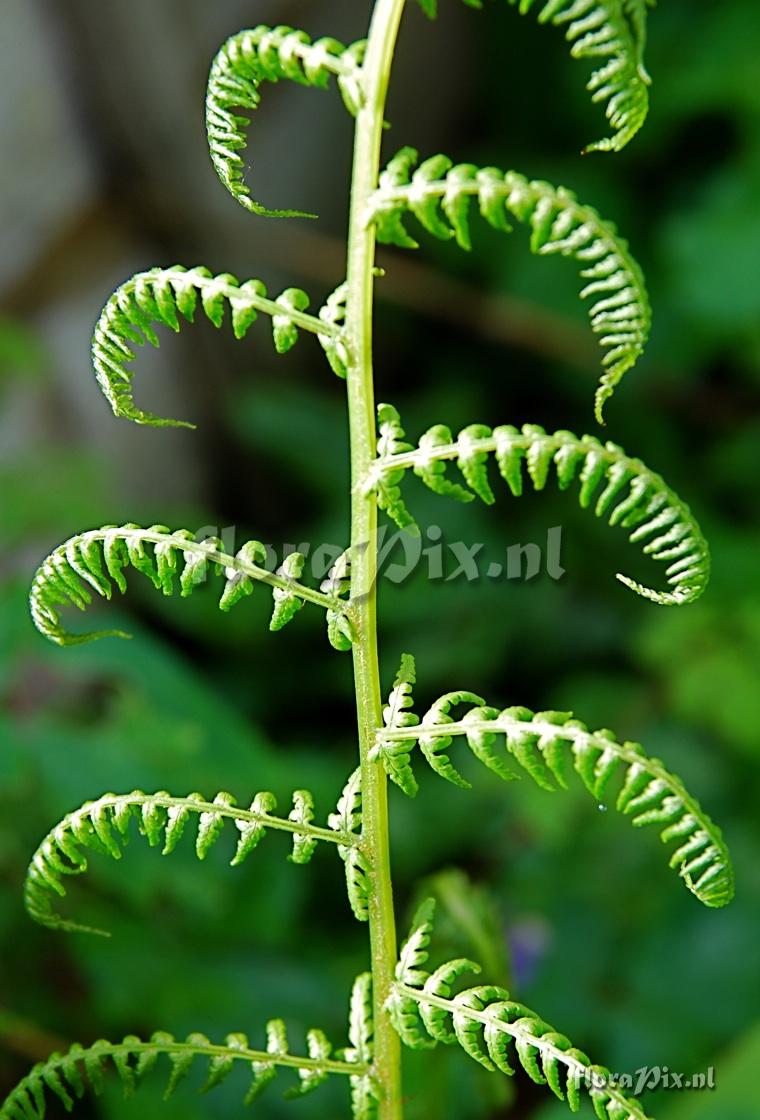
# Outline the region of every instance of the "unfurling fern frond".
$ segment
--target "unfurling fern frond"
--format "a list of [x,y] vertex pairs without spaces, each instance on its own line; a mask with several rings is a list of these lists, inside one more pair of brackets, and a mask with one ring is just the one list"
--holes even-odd
[[465,973],[479,973],[480,966],[464,958],[449,961],[431,973],[425,967],[432,930],[433,900],[428,900],[416,915],[411,933],[401,951],[389,1004],[391,1019],[404,1044],[412,1048],[431,1047],[438,1043],[459,1044],[466,1053],[486,1069],[512,1075],[510,1044],[514,1044],[515,1057],[534,1083],[545,1085],[574,1112],[579,1111],[582,1089],[587,1090],[599,1120],[648,1120],[641,1106],[617,1088],[614,1075],[604,1067],[591,1064],[590,1059],[531,1010],[512,1000],[506,989],[489,984],[455,992],[456,984]]
[[[505,781],[518,777],[507,761],[512,759],[543,789],[567,788],[571,764],[597,803],[604,800],[617,783],[616,809],[631,818],[633,826],[657,825],[663,842],[676,845],[669,861],[691,892],[708,907],[724,907],[734,896],[734,872],[721,831],[675,775],[669,773],[660,759],[648,756],[639,743],[618,741],[610,729],[591,731],[570,713],[550,711],[535,713],[524,707],[494,709],[473,693],[461,691],[441,696],[420,719],[414,712],[410,683],[403,694],[403,722],[397,719],[392,725],[377,729],[372,757],[381,759],[388,775],[406,794],[415,795],[418,786],[411,768],[411,754],[417,745],[435,773],[461,787],[470,787],[446,753],[455,738],[464,739],[476,758]],[[414,659],[404,654],[402,669],[405,679],[414,683]],[[466,714],[455,720],[449,713],[454,706],[468,704]]]
[[82,875],[88,870],[88,851],[120,859],[129,837],[130,823],[136,821],[139,831],[153,848],[161,845],[164,856],[173,853],[192,819],[197,819],[195,852],[202,861],[224,831],[225,821],[233,823],[238,835],[232,866],[239,866],[258,845],[268,829],[282,831],[292,836],[292,862],[302,864],[308,863],[317,844],[322,841],[338,845],[344,859],[357,848],[358,841],[349,818],[331,819],[328,828],[313,825],[313,800],[309,791],[299,790],[293,794],[293,808],[287,818],[275,816],[277,800],[271,792],[258,792],[248,809],[239,807],[231,794],[221,791],[211,802],[198,792],[177,798],[163,791],[150,794],[139,791],[121,795],[107,794],[67,815],[41,843],[29,867],[25,888],[25,905],[32,918],[51,929],[96,933],[103,932],[61,917],[54,908],[57,897],[66,897],[66,877]]
[[[696,600],[705,589],[711,571],[708,545],[689,507],[665,483],[663,479],[639,460],[630,457],[616,444],[560,430],[550,435],[540,425],[526,424],[520,430],[508,424],[494,429],[477,423],[462,430],[456,440],[446,425],[435,425],[422,436],[416,449],[374,459],[363,484],[366,493],[377,492],[380,504],[398,522],[398,497],[388,500],[390,478],[395,487],[409,468],[433,491],[467,501],[476,495],[489,505],[494,501],[486,464],[493,453],[500,472],[515,497],[523,493],[523,463],[534,489],[542,491],[553,467],[560,489],[567,489],[577,476],[580,484],[579,501],[582,508],[593,507],[596,516],[629,530],[629,541],[642,545],[644,554],[667,565],[665,574],[672,591],[657,591],[618,573],[617,578],[634,592],[660,605],[680,605]],[[468,489],[450,480],[446,474],[446,465],[454,459]]]
[[246,131],[251,122],[248,115],[259,107],[261,82],[275,82],[286,79],[308,86],[326,89],[332,76],[336,77],[341,94],[348,110],[355,116],[362,103],[361,62],[366,44],[363,40],[346,47],[334,38],[322,38],[313,43],[305,32],[284,26],[274,27],[260,26],[237,34],[227,41],[216,56],[211,69],[206,100],[206,125],[211,157],[220,179],[237,201],[248,210],[261,215],[288,217],[313,217],[300,211],[267,209],[253,199],[244,179],[245,168],[242,154],[247,144]]
[[44,1120],[48,1099],[57,1098],[69,1112],[88,1089],[98,1095],[103,1091],[105,1075],[113,1069],[123,1086],[125,1096],[132,1096],[162,1057],[169,1062],[169,1076],[165,1097],[170,1097],[198,1060],[207,1068],[207,1078],[201,1091],[205,1092],[222,1084],[238,1065],[247,1071],[251,1079],[245,1099],[246,1104],[253,1102],[283,1068],[293,1070],[298,1082],[286,1095],[300,1096],[317,1088],[332,1074],[353,1078],[367,1074],[367,1068],[356,1062],[331,1058],[332,1046],[320,1029],[309,1030],[306,1036],[308,1057],[290,1054],[285,1025],[282,1020],[270,1020],[266,1027],[266,1050],[252,1049],[245,1034],[229,1034],[223,1043],[213,1043],[204,1034],[194,1033],[182,1041],[161,1030],[146,1041],[130,1035],[117,1043],[101,1040],[86,1048],[76,1044],[65,1054],[54,1053],[46,1061],[35,1066],[6,1099],[0,1110],[0,1120]]
[[389,163],[371,200],[368,218],[376,223],[378,240],[412,248],[418,245],[407,231],[403,220],[409,212],[434,236],[444,239],[454,238],[463,249],[470,249],[469,213],[475,201],[484,220],[495,229],[510,232],[510,216],[531,226],[531,251],[540,255],[558,254],[571,257],[581,266],[580,274],[585,282],[580,298],[592,300],[589,310],[591,327],[604,351],[603,372],[596,398],[596,413],[601,422],[602,408],[627,370],[633,366],[643,351],[651,328],[651,311],[643,274],[614,225],[603,220],[592,207],[581,204],[571,191],[540,181],[532,181],[515,172],[464,164],[454,166],[448,156],[436,155],[417,166],[418,154],[413,148],[403,148]]
[[359,846],[359,832],[362,821],[361,769],[357,768],[349,778],[339,800],[336,811],[328,819],[328,825],[340,835],[353,837],[354,843],[347,845],[340,841],[338,851],[345,864],[346,881],[348,898],[354,914],[359,921],[367,921],[369,916],[369,870],[363,850]]
[[286,353],[296,344],[299,328],[316,334],[330,355],[339,346],[341,328],[325,319],[306,314],[310,299],[302,289],[290,288],[274,298],[268,298],[266,285],[256,278],[241,283],[231,274],[214,275],[202,265],[191,269],[175,266],[168,269],[157,268],[137,274],[120,286],[106,303],[94,331],[92,353],[97,380],[115,415],[155,427],[177,426],[194,428],[192,423],[159,417],[135,406],[132,390],[133,373],[127,365],[135,356],[132,346],[148,342],[157,347],[160,343],[153,327],[160,324],[179,332],[181,319],[192,322],[199,302],[206,317],[218,328],[223,323],[227,306],[230,310],[232,328],[236,338],[242,339],[261,312],[271,317],[274,344],[278,353]]
[[[563,28],[574,58],[592,60],[596,67],[586,87],[595,103],[604,103],[606,116],[613,130],[612,135],[587,146],[586,151],[603,150],[619,151],[633,138],[645,121],[649,106],[648,88],[650,79],[643,65],[643,53],[646,35],[646,7],[654,0],[507,0],[524,15],[537,7],[539,23],[550,23]],[[433,19],[437,13],[437,0],[418,0],[424,11]],[[463,0],[467,6],[478,9],[483,7],[483,0]]]
[[[226,578],[219,605],[224,612],[252,593],[255,580],[270,586],[275,602],[269,629],[280,630],[306,601],[316,604],[336,616],[342,616],[348,605],[338,598],[313,589],[299,582],[304,558],[298,553],[290,554],[275,574],[262,566],[268,556],[265,546],[259,541],[248,542],[234,556],[223,552],[221,541],[213,537],[200,542],[187,530],[172,531],[161,524],[145,529],[133,524],[122,526],[109,526],[79,534],[55,549],[37,570],[30,593],[30,609],[35,626],[43,635],[60,645],[80,644],[104,636],[129,637],[124,632],[112,630],[80,634],[67,633],[61,622],[60,608],[72,606],[85,610],[92,600],[92,592],[110,600],[114,585],[124,594],[127,587],[125,569],[130,566],[147,577],[155,588],[170,596],[174,591],[178,572],[181,595],[185,597],[207,579],[209,568]],[[328,634],[340,624],[328,621]],[[343,634],[351,632],[347,620]]]
[[[347,1060],[370,1071],[374,1055],[374,1033],[372,991],[372,975],[368,972],[357,977],[352,990],[349,1015],[349,1034],[350,1046],[343,1052]],[[352,1110],[353,1120],[376,1120],[378,1112],[378,1088],[375,1080],[369,1071],[351,1077]]]

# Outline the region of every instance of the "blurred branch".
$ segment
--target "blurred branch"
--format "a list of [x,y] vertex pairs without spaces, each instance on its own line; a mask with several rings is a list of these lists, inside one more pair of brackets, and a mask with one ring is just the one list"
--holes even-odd
[[[377,289],[378,299],[477,335],[496,345],[519,348],[593,372],[598,360],[597,349],[584,324],[515,297],[490,293],[442,273],[419,261],[385,250],[378,254],[378,264],[387,271]],[[71,284],[70,261],[80,259],[83,245],[111,244],[120,224],[119,212],[102,199],[84,209],[46,245],[46,249],[5,295],[2,304],[12,314],[29,314]],[[312,229],[278,224],[276,237],[259,237],[255,249],[260,259],[302,277],[335,287],[345,276],[345,246],[341,239]],[[134,220],[125,214],[124,220],[131,230]]]
[[[523,349],[573,365],[585,371],[594,370],[598,360],[597,349],[584,325],[527,301],[504,295],[490,293],[431,268],[422,261],[387,250],[378,252],[378,265],[386,270],[386,275],[377,287],[377,296],[382,301],[401,306],[437,321],[456,326],[498,345]],[[342,278],[345,258],[343,241],[311,229],[287,230],[281,225],[277,242],[277,262],[306,277],[337,285]]]
[[27,269],[16,275],[14,283],[6,288],[0,299],[0,308],[11,316],[28,316],[70,289],[73,272],[83,269],[82,250],[83,245],[94,247],[113,244],[118,227],[114,219],[114,211],[103,198],[81,208],[74,218],[57,231],[45,244],[44,249]]
[[33,1062],[47,1059],[52,1051],[65,1051],[69,1045],[57,1036],[48,1032],[32,1023],[17,1016],[0,1006],[0,1045],[5,1049]]

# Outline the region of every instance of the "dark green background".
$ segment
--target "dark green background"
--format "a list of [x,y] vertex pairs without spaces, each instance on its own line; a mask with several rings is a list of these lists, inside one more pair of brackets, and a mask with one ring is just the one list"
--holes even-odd
[[[24,598],[36,563],[65,536],[108,521],[236,527],[236,540],[343,542],[348,527],[345,394],[310,337],[277,359],[261,326],[241,345],[201,323],[138,362],[139,402],[198,421],[197,434],[132,428],[112,418],[88,370],[87,334],[111,287],[137,269],[177,261],[308,288],[316,306],[341,278],[351,127],[335,95],[269,87],[251,134],[249,181],[267,203],[318,208],[318,224],[270,222],[245,215],[217,184],[204,147],[202,106],[206,69],[221,40],[248,23],[285,22],[348,39],[362,36],[370,4],[316,3],[150,0],[125,5],[12,3],[2,23],[8,79],[3,182],[41,227],[6,273],[0,329],[0,892],[0,1093],[53,1046],[155,1030],[257,1033],[266,1018],[283,1014],[300,1044],[299,1023],[322,1025],[340,1043],[352,976],[367,965],[364,932],[350,918],[333,852],[320,853],[306,870],[285,862],[287,846],[275,835],[238,871],[227,869],[225,842],[200,866],[186,846],[167,862],[137,840],[120,866],[99,859],[67,904],[115,932],[111,942],[53,934],[30,925],[20,901],[26,863],[41,837],[67,811],[109,789],[230,790],[244,803],[259,789],[311,788],[326,815],[354,761],[350,658],[329,651],[317,611],[305,610],[282,635],[268,635],[266,593],[221,616],[211,588],[187,602],[157,598],[137,576],[127,600],[101,613],[128,623],[135,639],[64,651],[46,645],[28,623]],[[578,155],[604,129],[560,34],[495,3],[479,14],[446,0],[437,26],[409,4],[389,109],[388,157],[403,143],[565,184],[620,226],[646,273],[656,317],[648,352],[608,405],[606,435],[659,471],[692,506],[713,546],[714,576],[703,601],[679,611],[653,607],[617,584],[614,571],[648,572],[633,548],[554,490],[516,502],[501,489],[495,509],[456,506],[408,482],[408,501],[423,523],[440,525],[447,540],[484,541],[490,556],[562,525],[564,580],[384,583],[380,596],[383,687],[389,687],[402,650],[417,656],[420,705],[451,689],[472,688],[492,704],[571,709],[592,727],[609,726],[666,760],[723,826],[737,867],[737,901],[723,912],[704,911],[669,871],[655,832],[637,833],[613,811],[601,812],[580,786],[551,798],[525,781],[506,787],[472,768],[470,795],[425,774],[416,803],[391,794],[397,907],[402,928],[425,876],[441,895],[440,948],[490,956],[489,973],[612,1070],[664,1065],[687,1074],[716,1067],[715,1093],[660,1093],[645,1100],[659,1120],[748,1120],[760,1114],[756,1076],[760,1053],[758,661],[760,657],[757,495],[760,424],[760,20],[753,0],[712,5],[666,0],[650,17],[651,118],[621,156]],[[396,403],[414,440],[432,423],[535,423],[598,434],[591,410],[598,363],[570,262],[531,258],[524,229],[505,237],[477,225],[471,256],[425,237],[417,255],[385,254],[377,314],[377,394]],[[552,1120],[565,1112],[521,1073],[506,1087],[460,1054],[441,1051],[408,1059],[409,1120],[515,1117]],[[186,1091],[161,1110],[156,1089],[125,1105],[116,1091],[79,1109],[87,1117],[238,1115],[239,1084],[203,1100]],[[346,1116],[341,1095],[282,1105],[275,1089],[258,1107],[262,1116]],[[53,96],[65,97],[78,145],[44,161]],[[48,218],[47,196],[87,164],[66,215]],[[57,68],[59,86],[41,89],[41,43]],[[462,906],[478,920],[476,948],[456,915]],[[12,90],[28,70],[33,111]],[[18,202],[1,218],[8,237],[19,220]]]

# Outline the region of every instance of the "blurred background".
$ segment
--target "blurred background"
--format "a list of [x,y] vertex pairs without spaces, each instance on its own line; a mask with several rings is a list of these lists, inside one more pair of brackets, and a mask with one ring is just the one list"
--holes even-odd
[[[223,617],[212,587],[187,601],[162,599],[136,576],[128,597],[101,613],[135,637],[64,651],[45,644],[28,621],[25,598],[35,564],[66,536],[107,522],[232,527],[237,540],[344,542],[348,514],[345,394],[311,337],[278,359],[264,324],[240,344],[203,321],[137,359],[139,404],[198,422],[198,431],[154,431],[114,420],[88,367],[91,328],[111,289],[136,270],[179,262],[308,288],[316,308],[342,277],[352,127],[337,94],[269,86],[251,131],[249,183],[264,203],[319,211],[317,223],[251,218],[219,185],[207,156],[202,105],[209,62],[225,37],[257,22],[288,23],[349,41],[364,34],[371,5],[340,0],[129,0],[3,0],[0,63],[0,891],[0,1096],[53,1047],[154,1030],[258,1033],[266,1017],[284,1015],[297,1048],[300,1022],[342,1039],[351,977],[367,965],[365,931],[351,920],[332,853],[319,853],[307,870],[286,862],[287,845],[273,835],[241,869],[229,870],[224,842],[199,866],[188,844],[168,862],[137,841],[119,866],[98,859],[64,906],[115,933],[110,942],[51,933],[31,925],[21,906],[25,866],[41,838],[68,811],[110,789],[230,790],[245,804],[256,790],[312,787],[322,815],[330,811],[355,757],[350,658],[329,651],[318,612],[307,610],[280,636],[267,633],[269,595],[260,594]],[[494,555],[562,526],[564,579],[426,581],[425,574],[380,588],[383,689],[389,688],[402,650],[417,656],[420,707],[448,689],[474,689],[491,704],[571,709],[592,727],[608,726],[665,759],[723,826],[738,869],[737,901],[723,912],[704,911],[669,871],[655,831],[638,834],[613,811],[602,813],[579,784],[554,798],[525,781],[507,787],[474,768],[469,796],[427,774],[415,804],[391,793],[397,908],[403,930],[422,885],[440,898],[439,950],[482,958],[489,979],[503,984],[613,1071],[666,1066],[689,1075],[715,1066],[716,1091],[649,1094],[645,1104],[661,1120],[747,1120],[759,1114],[756,1078],[760,1055],[758,664],[760,660],[757,491],[760,414],[760,22],[754,0],[705,5],[669,0],[650,17],[651,116],[644,130],[619,157],[578,155],[606,124],[584,91],[584,65],[570,61],[561,34],[498,4],[479,14],[447,1],[435,26],[409,4],[392,86],[386,156],[404,144],[565,184],[622,228],[647,276],[656,317],[648,353],[608,406],[606,435],[641,457],[691,503],[714,549],[714,580],[698,605],[671,612],[638,600],[615,581],[614,571],[648,572],[626,541],[550,489],[515,502],[502,487],[494,510],[448,503],[409,480],[406,499],[420,520]],[[377,395],[397,404],[414,441],[430,423],[526,423],[596,432],[591,406],[599,365],[571,261],[531,258],[523,228],[506,238],[476,224],[471,255],[425,237],[418,253],[384,252],[377,311]],[[487,1075],[461,1054],[441,1050],[405,1061],[409,1120],[557,1119],[565,1109],[520,1073],[510,1082]],[[227,1117],[239,1113],[239,1083],[203,1099],[186,1092],[159,1109],[160,1087],[126,1104],[116,1089],[78,1108],[83,1117]],[[271,1091],[258,1107],[263,1117],[347,1115],[341,1085],[293,1106]]]

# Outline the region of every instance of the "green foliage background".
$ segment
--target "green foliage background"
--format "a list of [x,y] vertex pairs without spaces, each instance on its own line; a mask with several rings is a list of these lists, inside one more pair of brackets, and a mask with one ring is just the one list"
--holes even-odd
[[[654,835],[638,835],[613,813],[597,812],[582,789],[552,798],[525,782],[506,787],[473,770],[469,796],[428,777],[415,804],[392,795],[397,910],[403,923],[426,876],[442,900],[441,938],[463,953],[490,954],[492,974],[614,1071],[664,1065],[687,1074],[716,1066],[714,1093],[659,1093],[646,1101],[659,1120],[747,1120],[757,1114],[756,1070],[760,1057],[758,664],[760,660],[758,441],[760,437],[760,22],[752,0],[714,6],[664,0],[651,19],[652,112],[646,128],[620,157],[577,155],[601,124],[558,37],[496,4],[484,14],[446,10],[432,30],[410,9],[391,100],[389,154],[403,143],[564,183],[620,226],[647,275],[656,318],[648,353],[608,407],[608,435],[660,472],[692,504],[714,549],[714,578],[702,602],[678,612],[643,604],[615,583],[612,573],[631,561],[624,543],[553,492],[516,501],[501,492],[495,509],[461,508],[409,487],[414,510],[451,540],[483,541],[490,556],[562,525],[566,576],[560,582],[428,582],[423,575],[381,589],[381,650],[388,687],[403,649],[415,652],[421,701],[453,688],[472,688],[492,703],[573,709],[582,720],[643,742],[682,777],[724,829],[738,869],[737,901],[725,911],[705,912],[669,875]],[[298,869],[276,836],[237,872],[216,852],[200,867],[186,850],[165,861],[136,842],[120,867],[98,862],[70,903],[115,934],[108,943],[52,934],[29,925],[20,901],[25,864],[42,836],[67,810],[109,789],[231,790],[242,800],[267,787],[285,799],[295,785],[309,785],[326,813],[353,763],[351,663],[328,649],[319,619],[306,610],[282,636],[266,633],[266,594],[220,617],[212,594],[166,603],[140,588],[109,612],[127,619],[135,640],[64,651],[45,646],[26,618],[25,595],[36,561],[73,531],[116,520],[236,527],[237,540],[343,542],[347,512],[347,452],[343,392],[309,338],[284,360],[256,342],[236,346],[204,324],[166,342],[161,358],[180,364],[181,414],[200,422],[201,433],[132,431],[127,456],[110,453],[120,430],[103,403],[98,440],[77,424],[79,403],[95,384],[71,392],[41,331],[35,287],[21,277],[0,324],[0,402],[33,417],[0,456],[0,1093],[53,1044],[155,1029],[250,1032],[273,1014],[341,1036],[351,977],[365,965],[364,931],[352,921],[330,853]],[[413,437],[433,422],[537,423],[591,432],[596,360],[569,263],[531,258],[520,230],[507,239],[481,229],[470,257],[426,238],[417,258],[387,253],[377,320],[378,395],[397,404]],[[102,214],[90,241],[130,227],[142,237],[130,269],[178,259],[304,285],[320,298],[339,278],[350,124],[326,96],[269,90],[260,117],[275,113],[253,168],[274,204],[316,203],[325,216],[316,229],[250,220],[229,201],[216,226],[178,205],[171,104],[153,106],[168,145],[160,168],[146,165],[123,117],[106,129],[96,84],[75,80],[80,109],[101,154]],[[519,1075],[507,1088],[455,1053],[408,1059],[409,1118],[559,1117],[564,1111]],[[322,19],[318,4],[248,3],[244,20],[299,23],[315,34],[361,35],[369,4]],[[236,1099],[222,1091],[207,1100],[184,1094],[163,1109],[109,1095],[80,1114],[122,1120],[142,1107],[169,1120],[232,1115]],[[241,26],[240,5],[219,3],[192,68],[193,120],[201,114],[204,68],[222,37]],[[60,50],[76,73],[100,27],[94,2],[74,3]],[[281,1104],[275,1094],[259,1106],[264,1116],[338,1116],[341,1104],[321,1094],[301,1105]],[[138,14],[132,31],[151,46],[146,68],[167,69],[176,45]],[[136,381],[149,406],[162,395],[160,361]],[[164,456],[149,483],[127,464],[140,458],[154,466],[158,440]],[[196,132],[184,160],[212,176]],[[320,128],[321,148],[297,138],[310,127]],[[126,45],[111,42],[115,70]],[[271,168],[279,145],[286,171]]]

